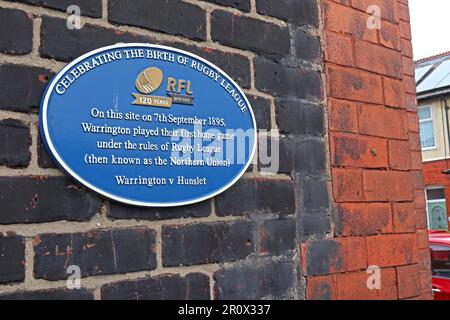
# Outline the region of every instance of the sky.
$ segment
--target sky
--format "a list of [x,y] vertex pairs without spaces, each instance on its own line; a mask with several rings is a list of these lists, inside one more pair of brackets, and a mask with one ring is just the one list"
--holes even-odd
[[445,52],[450,50],[450,0],[409,0],[412,34],[413,39],[414,59],[416,60]]

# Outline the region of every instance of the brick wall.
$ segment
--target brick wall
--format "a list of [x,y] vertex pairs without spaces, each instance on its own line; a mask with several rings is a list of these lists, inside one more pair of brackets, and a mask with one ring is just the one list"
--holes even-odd
[[[331,173],[335,206],[335,239],[315,240],[302,244],[302,252],[307,281],[307,298],[317,299],[329,297],[341,299],[404,299],[431,298],[430,283],[430,267],[427,237],[421,156],[417,122],[414,74],[407,0],[385,0],[375,1],[351,0],[333,1],[327,0],[322,2],[322,12],[324,24],[325,68],[327,83],[327,95]],[[365,271],[371,264],[381,268],[381,290],[369,290],[364,281],[369,277]],[[371,3],[381,7],[381,26],[380,30],[367,28],[368,15],[365,10]]]
[[[407,3],[392,0],[378,1],[385,13],[380,32],[366,29],[365,1],[337,1],[207,0],[150,0],[34,1],[0,1],[0,177],[0,298],[131,299],[206,299],[403,298],[430,298],[429,268],[419,149],[412,60]],[[116,42],[147,42],[172,46],[193,52],[215,63],[237,81],[249,97],[260,129],[273,129],[281,133],[272,137],[280,144],[280,169],[277,175],[264,176],[256,163],[235,186],[213,199],[187,207],[146,209],[117,204],[86,190],[56,168],[42,146],[38,134],[38,107],[42,93],[50,78],[68,62],[87,51]],[[370,264],[382,266],[382,291],[367,292],[365,271]],[[83,29],[68,30],[65,10],[70,3],[81,6]],[[81,266],[82,290],[66,290],[67,268],[71,265]]]

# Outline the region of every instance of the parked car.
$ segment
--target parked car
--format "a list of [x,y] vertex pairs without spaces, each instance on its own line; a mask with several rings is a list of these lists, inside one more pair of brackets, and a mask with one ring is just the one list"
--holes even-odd
[[450,233],[446,231],[437,231],[429,230],[429,241],[431,256],[432,280],[432,288],[434,296],[434,300],[450,300]]

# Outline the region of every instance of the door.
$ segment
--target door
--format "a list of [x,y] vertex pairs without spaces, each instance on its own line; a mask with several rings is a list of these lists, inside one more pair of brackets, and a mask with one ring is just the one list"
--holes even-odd
[[429,202],[428,204],[428,208],[430,227],[431,230],[448,230],[447,213],[445,201],[440,201],[438,202]]
[[447,212],[445,194],[445,189],[442,187],[436,186],[438,187],[428,187],[426,190],[427,212],[428,218],[428,225],[429,229],[434,230],[443,230],[447,231],[448,227]]
[[431,256],[432,278],[432,287],[434,298],[434,300],[450,300],[450,247],[442,245],[435,245],[430,245]]

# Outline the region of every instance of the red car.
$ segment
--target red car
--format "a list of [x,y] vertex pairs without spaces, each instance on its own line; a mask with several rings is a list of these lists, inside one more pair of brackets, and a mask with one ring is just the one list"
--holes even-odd
[[450,300],[450,233],[445,231],[429,231],[429,241],[431,256],[432,280],[432,287],[434,296],[434,300]]

